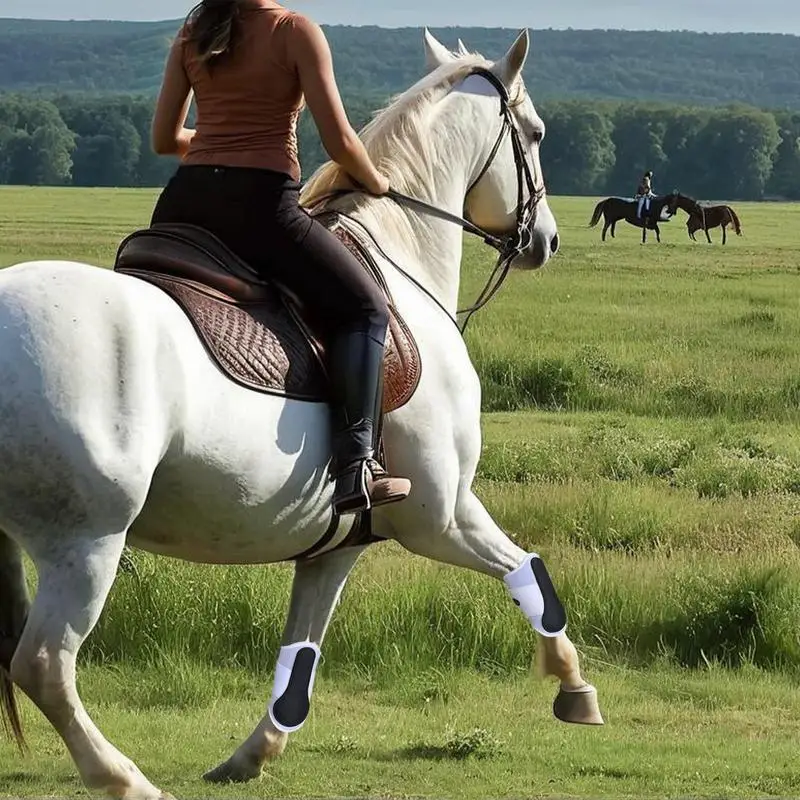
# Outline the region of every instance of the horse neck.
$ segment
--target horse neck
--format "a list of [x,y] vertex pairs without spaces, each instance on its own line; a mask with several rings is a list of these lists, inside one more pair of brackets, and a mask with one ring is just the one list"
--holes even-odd
[[[456,216],[462,216],[465,196],[471,178],[476,175],[488,155],[487,138],[490,127],[497,117],[497,102],[482,102],[450,94],[426,115],[431,129],[419,133],[419,144],[408,148],[404,169],[413,176],[400,191]],[[417,281],[454,317],[457,310],[463,249],[463,228],[455,222],[441,219],[423,210],[416,210],[387,198],[359,204],[353,215],[371,231],[389,257]],[[420,168],[423,160],[433,158],[437,167]]]

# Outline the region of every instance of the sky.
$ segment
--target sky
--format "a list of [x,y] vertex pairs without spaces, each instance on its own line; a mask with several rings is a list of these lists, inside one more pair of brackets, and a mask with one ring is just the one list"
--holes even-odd
[[[598,0],[506,0],[502,4],[483,0],[364,0],[285,0],[286,6],[307,14],[321,24],[376,25],[391,27],[417,27],[466,26],[527,28],[576,28],[679,29],[718,32],[740,31],[800,34],[800,4],[795,0]],[[0,0],[0,17],[51,19],[82,19],[154,20],[175,19],[185,16],[193,2],[182,0]]]

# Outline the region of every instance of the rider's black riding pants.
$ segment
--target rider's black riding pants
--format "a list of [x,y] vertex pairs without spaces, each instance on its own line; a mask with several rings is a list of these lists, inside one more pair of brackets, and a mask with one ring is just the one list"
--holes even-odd
[[269,170],[191,165],[179,167],[158,199],[151,223],[184,223],[196,225],[211,232],[266,279],[278,281],[303,300],[332,334],[360,332],[383,343],[389,320],[389,312],[383,293],[347,248],[299,205],[300,185],[287,175]]

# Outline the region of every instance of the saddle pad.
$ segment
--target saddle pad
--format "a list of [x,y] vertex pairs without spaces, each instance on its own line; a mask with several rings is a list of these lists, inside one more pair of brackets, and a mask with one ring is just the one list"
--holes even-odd
[[[220,369],[233,381],[251,390],[312,402],[328,402],[330,398],[327,378],[324,367],[324,346],[310,334],[283,301],[278,290],[270,297],[254,302],[236,301],[215,290],[184,278],[135,269],[119,270],[147,281],[169,294],[189,317],[208,353]],[[392,310],[385,355],[383,411],[387,413],[403,406],[414,393],[420,377],[420,357],[414,340],[401,318]]]

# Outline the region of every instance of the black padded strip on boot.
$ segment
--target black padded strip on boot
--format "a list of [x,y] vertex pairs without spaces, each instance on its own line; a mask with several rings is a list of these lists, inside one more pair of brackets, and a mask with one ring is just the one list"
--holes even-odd
[[567,620],[565,610],[557,594],[543,561],[536,556],[530,562],[532,572],[542,595],[544,603],[544,609],[541,622],[543,629],[551,633],[556,633],[565,627]]
[[293,666],[289,682],[285,691],[273,706],[273,714],[277,722],[288,728],[293,728],[303,723],[307,717],[310,706],[309,693],[309,686],[316,656],[315,651],[308,646],[298,651]]

